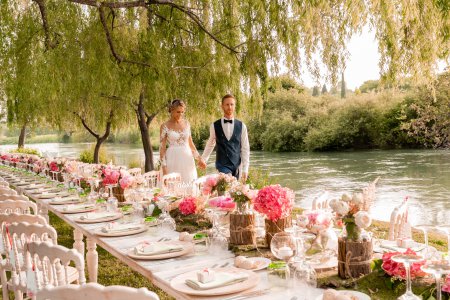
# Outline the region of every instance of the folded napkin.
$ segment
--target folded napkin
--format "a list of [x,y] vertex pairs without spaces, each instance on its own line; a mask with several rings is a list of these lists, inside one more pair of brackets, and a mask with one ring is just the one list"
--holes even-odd
[[117,233],[131,231],[137,230],[141,228],[142,227],[138,224],[117,224],[111,228],[105,227],[101,228],[101,231],[104,233]]
[[[399,252],[403,252],[408,248],[398,247],[395,243],[395,242],[386,241],[386,242],[381,243],[379,247],[382,249],[385,249],[391,251]],[[419,252],[425,249],[426,247],[426,245],[418,243],[416,243],[416,245],[409,248],[415,252]]]
[[51,202],[62,203],[78,201],[81,199],[74,197],[70,197],[62,198],[56,197],[51,200]]
[[245,281],[248,277],[248,273],[235,273],[219,272],[215,272],[215,278],[213,281],[206,283],[202,283],[196,279],[186,279],[185,283],[190,287],[196,290],[206,290],[210,289],[217,288]]
[[146,256],[163,254],[167,253],[178,252],[183,250],[182,246],[178,244],[157,243],[153,243],[150,245],[138,246],[134,248],[134,251],[136,255],[142,255]]
[[91,213],[80,217],[81,220],[95,220],[107,218],[116,216],[116,213],[106,212],[100,212],[98,213]]
[[95,208],[95,205],[91,204],[92,205],[79,204],[75,204],[77,205],[72,205],[64,207],[63,208],[62,210],[65,211],[73,211],[82,210],[86,209]]

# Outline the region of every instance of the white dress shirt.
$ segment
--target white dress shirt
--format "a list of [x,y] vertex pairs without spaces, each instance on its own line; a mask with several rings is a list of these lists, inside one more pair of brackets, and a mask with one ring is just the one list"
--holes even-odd
[[[249,164],[250,149],[247,130],[246,124],[242,123],[241,144],[241,172],[248,174]],[[214,124],[213,122],[210,127],[210,136],[205,146],[202,157],[205,162],[207,162],[216,144],[216,138]],[[235,125],[234,118],[232,123],[224,123],[224,119],[222,116],[221,121],[222,128],[227,139],[230,140],[233,134],[234,128],[234,123]]]

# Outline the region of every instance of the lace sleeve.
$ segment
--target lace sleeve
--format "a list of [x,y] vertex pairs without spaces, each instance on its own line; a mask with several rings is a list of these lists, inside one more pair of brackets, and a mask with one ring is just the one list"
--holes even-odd
[[166,144],[167,142],[168,130],[165,124],[164,123],[161,127],[160,138],[160,143],[159,147],[160,157],[161,166],[165,167],[167,165],[165,157]]

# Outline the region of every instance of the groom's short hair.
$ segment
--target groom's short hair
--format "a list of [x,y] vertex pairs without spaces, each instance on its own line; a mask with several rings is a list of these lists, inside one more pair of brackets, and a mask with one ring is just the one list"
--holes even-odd
[[226,99],[231,98],[235,100],[236,100],[234,96],[231,94],[227,94],[223,96],[221,101],[222,105],[223,103]]

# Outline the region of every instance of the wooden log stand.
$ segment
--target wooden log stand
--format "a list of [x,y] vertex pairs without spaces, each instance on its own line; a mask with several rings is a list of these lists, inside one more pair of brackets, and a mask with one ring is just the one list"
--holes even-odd
[[124,193],[124,189],[123,189],[119,186],[117,186],[112,188],[113,195],[117,198],[119,202],[124,202],[125,200]]
[[361,276],[369,274],[371,271],[370,264],[372,259],[373,249],[372,241],[368,241],[356,242],[347,240],[344,238],[339,238],[338,243],[338,276],[344,279],[351,278],[357,278]]
[[283,232],[285,228],[288,228],[292,226],[292,219],[289,215],[289,217],[283,218],[280,219],[275,222],[272,221],[267,219],[265,220],[266,240],[268,246],[270,247],[270,244],[272,239],[275,234],[279,232]]
[[255,217],[253,214],[250,214],[230,213],[230,244],[235,245],[256,245]]

